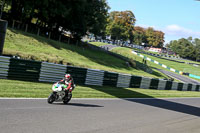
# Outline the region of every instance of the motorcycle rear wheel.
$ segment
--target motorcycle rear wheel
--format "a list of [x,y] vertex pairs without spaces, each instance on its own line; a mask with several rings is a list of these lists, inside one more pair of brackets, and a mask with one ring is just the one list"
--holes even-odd
[[63,101],[64,104],[69,104],[67,103],[71,100],[72,96],[72,93],[69,93],[67,97],[66,95],[66,97]]

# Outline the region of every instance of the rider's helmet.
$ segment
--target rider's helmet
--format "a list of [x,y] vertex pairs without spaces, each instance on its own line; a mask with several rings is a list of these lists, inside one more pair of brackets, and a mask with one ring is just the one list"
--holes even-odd
[[65,77],[66,80],[68,81],[71,77],[71,75],[70,74],[66,74]]

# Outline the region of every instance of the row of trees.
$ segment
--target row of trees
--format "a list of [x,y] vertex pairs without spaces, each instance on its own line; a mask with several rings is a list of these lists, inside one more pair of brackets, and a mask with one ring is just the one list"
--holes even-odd
[[116,11],[114,11],[109,14],[108,23],[106,29],[106,33],[107,35],[111,35],[112,39],[117,40],[124,40],[122,41],[128,40],[132,43],[140,45],[143,43],[145,43],[151,46],[158,47],[162,47],[164,43],[164,34],[163,32],[154,30],[152,27],[146,28],[147,29],[138,26],[134,26],[136,21],[136,19],[134,15],[131,11],[120,11],[122,12]]
[[191,37],[190,37],[186,39],[184,38],[177,40],[175,40],[171,41],[168,45],[167,43],[167,47],[174,51],[175,53],[184,58],[195,60],[200,60],[200,39],[196,38],[194,39]]
[[[6,0],[5,3],[4,9],[9,9],[7,12],[9,16],[9,18],[7,19],[15,20],[19,21],[23,23],[34,23],[39,26],[37,27],[42,27],[46,28],[51,31],[58,32],[63,32],[58,30],[60,29],[67,31],[70,31],[74,38],[79,39],[87,33],[85,32],[90,32],[95,34],[96,35],[101,35],[105,29],[107,16],[109,7],[107,4],[105,0]],[[5,0],[0,0],[0,1],[4,1]]]
[[158,47],[162,47],[164,42],[164,33],[160,31],[157,31],[152,28],[145,28],[134,26],[136,21],[135,15],[130,11],[115,11],[108,13],[109,7],[106,0],[0,0],[0,3],[2,3],[4,12],[7,12],[7,19],[20,21],[19,22],[28,24],[30,23],[34,23],[41,28],[45,28],[50,31],[56,33],[60,34],[64,31],[70,31],[73,37],[80,40],[82,36],[86,35],[88,33],[92,33],[97,36],[110,36],[114,40],[121,40],[125,41],[130,40],[130,42],[140,45],[143,43],[147,43],[151,46]]

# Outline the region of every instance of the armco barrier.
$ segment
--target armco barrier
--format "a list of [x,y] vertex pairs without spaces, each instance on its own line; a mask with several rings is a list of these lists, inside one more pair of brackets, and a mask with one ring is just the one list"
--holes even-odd
[[10,61],[10,57],[6,57],[0,56],[0,78],[7,78],[8,74],[9,67]]
[[85,84],[88,85],[95,85],[102,86],[103,84],[104,75],[104,71],[101,70],[89,69],[88,68],[87,72]]
[[103,85],[106,86],[111,86],[116,87],[117,85],[118,77],[118,73],[109,72],[105,71],[104,74]]
[[64,77],[65,74],[67,69],[67,66],[63,65],[56,64],[44,62],[42,62],[41,67],[39,81],[44,82],[55,82],[61,80],[61,77]]
[[142,77],[140,87],[138,88],[151,89],[150,87],[151,79],[150,78]]
[[131,75],[125,74],[119,74],[118,77],[117,83],[117,87],[123,87],[128,88],[130,84],[131,79]]
[[67,70],[66,73],[70,73],[71,74],[73,78],[75,83],[77,84],[81,84],[84,85],[85,83],[87,73],[87,69],[86,68],[82,68],[78,67],[67,66]]
[[41,62],[26,60],[11,58],[10,61],[8,73],[8,78],[11,79],[23,80],[32,81],[38,81],[40,75],[41,63]]
[[75,84],[84,85],[110,86],[114,87],[137,88],[151,89],[160,90],[169,90],[192,91],[200,91],[200,85],[188,84],[169,81],[160,79],[150,78],[138,76],[117,73],[99,70],[82,68],[57,64],[50,63],[46,62],[42,62],[26,60],[18,59],[2,56],[0,56],[0,78],[3,79],[13,79],[29,81],[50,82],[56,82],[60,80],[64,77],[65,73],[70,73],[74,79],[75,83]]
[[200,79],[200,76],[195,75],[191,74],[189,74],[189,77],[196,78],[196,79]]
[[130,86],[129,84],[130,88],[140,88],[141,83],[142,79],[142,77],[138,76],[131,76]]

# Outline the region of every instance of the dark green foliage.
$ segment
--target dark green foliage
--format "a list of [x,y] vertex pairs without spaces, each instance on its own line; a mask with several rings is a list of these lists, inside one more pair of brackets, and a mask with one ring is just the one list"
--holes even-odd
[[184,58],[195,60],[199,60],[200,58],[200,39],[196,38],[194,40],[190,37],[187,39],[183,38],[178,40],[171,41],[167,46],[177,54]]
[[11,8],[10,12],[10,19],[12,20],[16,20],[22,23],[29,23],[27,24],[33,23],[37,24],[37,26],[41,28],[45,28],[48,31],[53,31],[59,34],[63,31],[70,31],[73,37],[79,40],[82,36],[86,35],[86,32],[90,32],[96,35],[101,35],[103,32],[105,28],[107,16],[107,13],[109,8],[105,0],[8,0],[7,3],[10,4]]
[[133,28],[134,30],[134,25],[136,20],[134,14],[130,11],[120,11],[122,12],[116,11],[114,11],[109,14],[108,24],[106,28],[106,31],[107,35],[111,35],[112,39],[117,40],[122,40],[126,41],[128,39],[132,38],[133,35],[132,34]]

